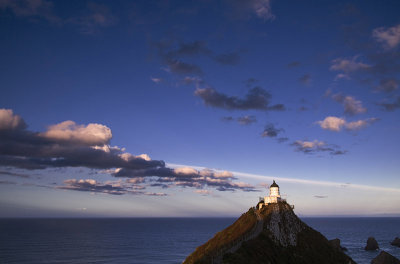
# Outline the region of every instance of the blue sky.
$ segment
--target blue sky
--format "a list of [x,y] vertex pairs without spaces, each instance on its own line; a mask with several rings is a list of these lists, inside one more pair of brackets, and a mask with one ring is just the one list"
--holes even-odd
[[295,204],[298,215],[400,215],[400,138],[400,91],[400,26],[398,1],[279,1],[275,0],[227,1],[90,1],[2,0],[0,4],[0,88],[0,217],[93,217],[200,216],[236,216],[255,204],[260,196],[267,194],[266,186],[275,179],[290,203]]

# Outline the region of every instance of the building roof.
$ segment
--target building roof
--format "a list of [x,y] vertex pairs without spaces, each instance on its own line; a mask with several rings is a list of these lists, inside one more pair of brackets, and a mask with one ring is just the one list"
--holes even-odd
[[276,184],[275,180],[273,180],[273,184],[269,187],[278,187],[278,188],[280,187]]

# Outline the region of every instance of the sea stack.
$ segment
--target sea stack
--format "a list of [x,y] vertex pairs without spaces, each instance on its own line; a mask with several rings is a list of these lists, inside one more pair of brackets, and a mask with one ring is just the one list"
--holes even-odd
[[400,247],[400,238],[398,237],[396,237],[391,243],[391,245],[395,246]]
[[369,237],[367,241],[367,246],[366,244],[365,250],[372,251],[370,250],[375,250],[379,249],[378,243],[374,237]]
[[371,261],[371,264],[400,264],[400,260],[388,253],[384,251],[381,251],[380,254]]
[[350,264],[355,263],[352,259],[341,251],[335,249],[327,239],[317,231],[308,226],[297,217],[293,210],[293,206],[288,204],[285,199],[280,198],[279,187],[274,181],[270,188],[270,196],[261,198],[256,207],[252,207],[230,226],[218,233],[203,245],[198,247],[183,263],[187,264],[210,263],[229,263],[234,264],[244,263],[287,264],[292,263],[301,264],[320,263],[331,264],[337,263]]

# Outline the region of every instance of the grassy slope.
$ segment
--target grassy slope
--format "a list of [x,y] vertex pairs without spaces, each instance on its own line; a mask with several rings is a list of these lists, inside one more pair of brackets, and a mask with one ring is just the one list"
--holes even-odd
[[197,248],[183,263],[186,264],[190,264],[211,263],[212,256],[214,256],[223,246],[227,245],[241,237],[248,232],[253,228],[257,221],[256,215],[254,210],[252,207],[248,212],[244,213],[241,217],[230,226],[222,231],[217,233],[216,235],[203,245]]

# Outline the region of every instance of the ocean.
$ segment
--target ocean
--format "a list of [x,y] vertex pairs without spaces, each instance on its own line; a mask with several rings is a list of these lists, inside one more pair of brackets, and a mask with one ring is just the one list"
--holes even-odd
[[[107,219],[0,219],[0,263],[115,263],[126,264],[130,263],[153,264],[181,263],[196,247],[204,243],[216,233],[234,222],[235,218],[121,218],[117,219],[109,218]],[[379,252],[367,252],[363,250],[367,240],[368,236],[374,236],[382,249],[400,259],[400,249],[389,244],[396,236],[400,237],[400,218],[302,218],[306,223],[323,234],[329,239],[340,238],[343,246],[348,249],[347,253],[358,263],[369,263]]]

